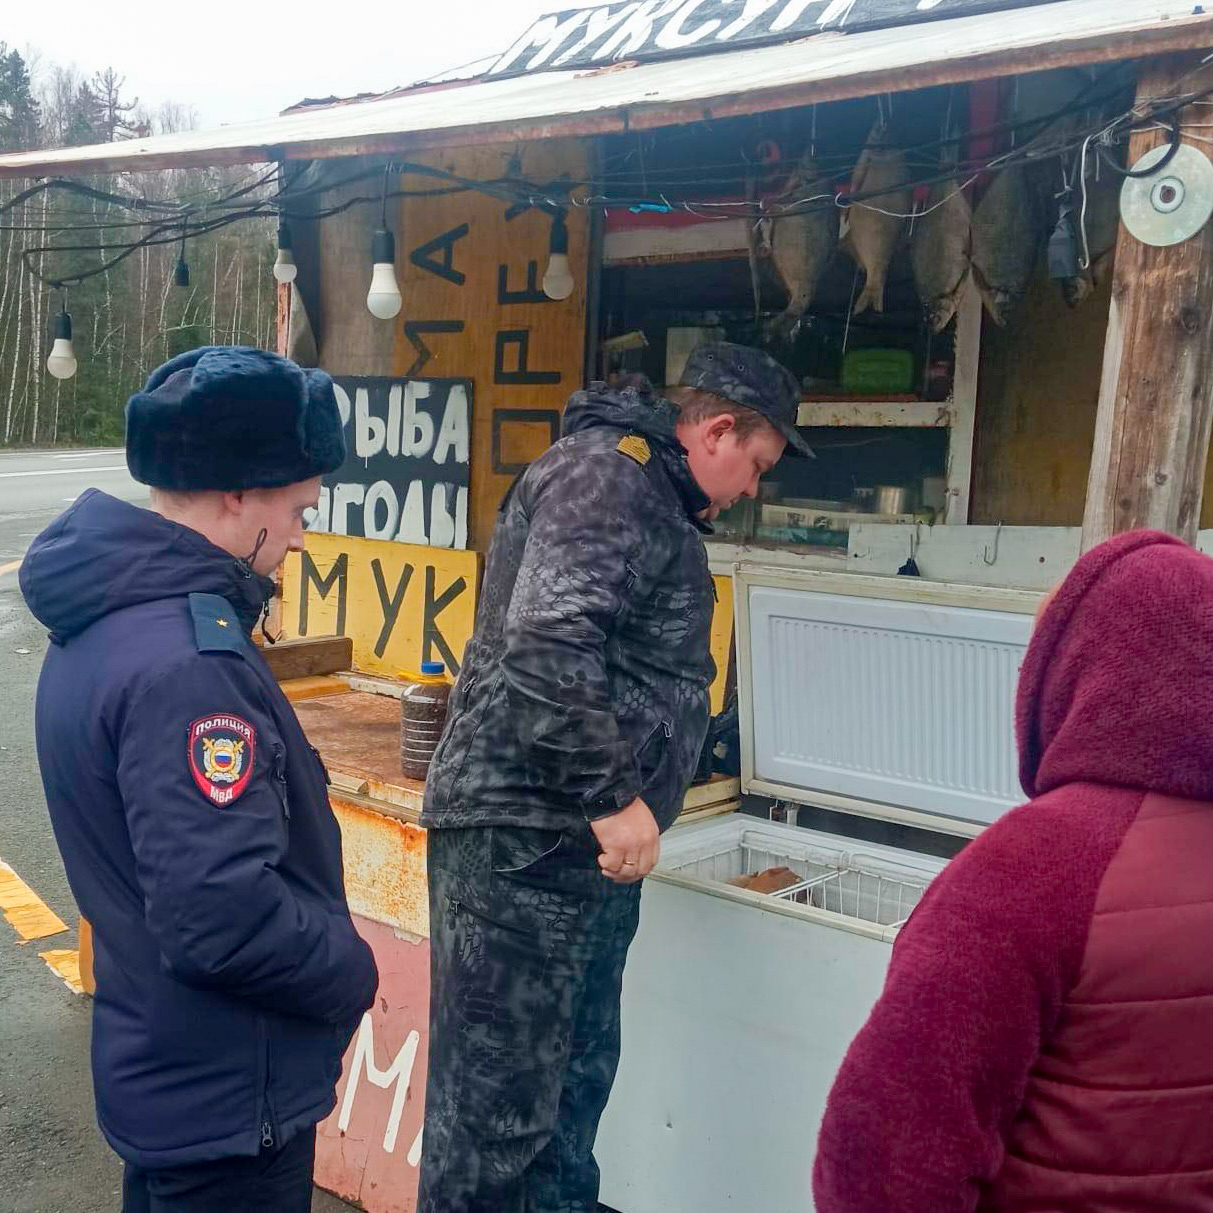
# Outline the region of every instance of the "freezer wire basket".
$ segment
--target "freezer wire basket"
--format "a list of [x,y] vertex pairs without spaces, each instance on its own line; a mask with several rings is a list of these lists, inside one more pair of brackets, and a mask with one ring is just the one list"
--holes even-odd
[[743,832],[735,842],[728,840],[712,851],[661,865],[664,870],[725,885],[743,875],[783,865],[802,879],[785,889],[757,895],[891,928],[902,926],[926,890],[928,878],[916,879],[917,874],[890,868],[877,857],[853,852],[831,851],[789,842],[776,848],[776,840],[756,830]]

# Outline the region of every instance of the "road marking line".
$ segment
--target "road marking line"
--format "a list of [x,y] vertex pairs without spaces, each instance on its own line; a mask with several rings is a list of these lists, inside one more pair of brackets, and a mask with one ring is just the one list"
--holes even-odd
[[40,952],[39,956],[43,959],[50,969],[55,972],[75,994],[85,994],[80,974],[79,954],[77,950],[69,949],[59,949]]
[[14,571],[20,567],[22,560],[19,559],[0,566],[0,576],[4,575],[10,572]]
[[8,864],[0,859],[0,911],[25,942],[40,939],[66,932],[69,928],[20,878]]
[[20,478],[87,474],[97,472],[127,471],[126,465],[120,465],[100,466],[83,468],[74,466],[70,468],[14,472],[0,472],[0,478]]

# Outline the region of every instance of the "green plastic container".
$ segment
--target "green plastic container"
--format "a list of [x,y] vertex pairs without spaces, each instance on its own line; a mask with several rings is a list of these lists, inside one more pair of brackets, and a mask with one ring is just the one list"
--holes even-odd
[[872,348],[849,350],[843,358],[841,380],[844,391],[848,394],[869,397],[907,394],[913,390],[914,358],[911,352],[899,349]]

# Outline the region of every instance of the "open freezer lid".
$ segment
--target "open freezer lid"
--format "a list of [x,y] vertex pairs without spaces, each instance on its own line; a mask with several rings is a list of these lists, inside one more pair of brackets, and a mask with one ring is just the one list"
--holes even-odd
[[869,577],[747,565],[738,567],[736,601],[743,788],[747,791],[958,834],[975,834],[1023,799],[1018,782],[1014,735],[1014,691],[1040,593],[953,585],[912,578]]

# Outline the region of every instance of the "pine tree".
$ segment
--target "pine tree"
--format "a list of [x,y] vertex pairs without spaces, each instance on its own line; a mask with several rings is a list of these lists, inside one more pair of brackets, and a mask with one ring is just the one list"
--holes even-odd
[[65,133],[64,142],[66,146],[80,146],[102,142],[105,118],[101,102],[90,84],[81,83],[72,99]]
[[0,150],[26,150],[36,148],[40,138],[40,119],[39,106],[33,95],[28,69],[22,57],[15,49],[10,50],[0,41]]

